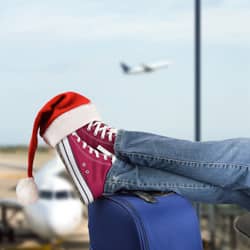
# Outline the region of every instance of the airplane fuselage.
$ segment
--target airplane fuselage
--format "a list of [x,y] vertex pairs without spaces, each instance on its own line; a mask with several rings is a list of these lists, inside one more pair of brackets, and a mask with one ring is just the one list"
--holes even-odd
[[125,74],[137,74],[146,73],[150,73],[162,68],[167,68],[169,66],[170,62],[161,62],[150,64],[142,64],[138,66],[132,67],[123,62],[121,62],[120,65],[122,69]]
[[41,237],[46,239],[57,238],[63,238],[77,229],[82,221],[82,215],[83,211],[81,202],[77,199],[69,201],[67,200],[57,200],[53,201],[49,200],[48,201],[39,199],[35,204],[24,207],[24,213],[31,231],[32,231]]
[[59,158],[56,158],[49,162],[44,166],[35,174],[34,178],[38,188],[38,200],[31,205],[24,205],[16,200],[10,199],[0,199],[0,205],[2,206],[3,216],[3,221],[5,221],[4,230],[2,230],[8,238],[13,238],[13,234],[9,234],[14,230],[7,222],[6,211],[7,208],[19,210],[22,210],[26,219],[27,224],[33,234],[34,233],[41,238],[51,241],[60,238],[66,238],[73,233],[82,222],[84,206],[77,195],[70,181],[65,176],[64,178],[65,170],[63,164]]
[[38,201],[33,204],[24,207],[24,213],[26,217],[30,227],[31,231],[35,233],[39,236],[45,239],[64,238],[68,235],[74,232],[77,228],[81,224],[83,216],[83,205],[79,198],[76,195],[71,184],[66,180],[58,176],[53,175],[49,177],[45,175],[46,171],[45,173],[35,178],[38,185],[39,191],[39,197]]

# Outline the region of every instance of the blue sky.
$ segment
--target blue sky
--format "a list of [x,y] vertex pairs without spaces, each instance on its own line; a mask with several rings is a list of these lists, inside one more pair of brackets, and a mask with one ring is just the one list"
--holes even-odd
[[[194,124],[193,103],[193,0],[179,1],[174,0],[142,1],[107,1],[57,0],[49,1],[13,0],[0,3],[0,78],[1,82],[0,101],[0,114],[1,118],[0,145],[28,144],[31,132],[33,121],[37,111],[48,99],[61,92],[70,90],[77,91],[91,98],[96,104],[104,120],[119,128],[148,131],[185,139],[193,139]],[[250,119],[249,111],[250,103],[250,32],[249,28],[250,18],[250,3],[246,0],[203,0],[203,70],[202,74],[203,86],[202,93],[203,101],[202,136],[204,140],[221,139],[232,137],[249,137]],[[126,76],[121,73],[119,66],[121,60],[133,65],[161,60],[173,60],[173,65],[168,69],[146,75]]]

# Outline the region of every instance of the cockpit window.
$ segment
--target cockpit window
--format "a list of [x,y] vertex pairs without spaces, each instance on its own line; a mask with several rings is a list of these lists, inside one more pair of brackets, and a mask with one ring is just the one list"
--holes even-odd
[[67,199],[69,197],[69,193],[66,191],[59,191],[55,193],[55,198],[58,199]]
[[74,198],[72,199],[76,199],[78,198],[75,192],[71,191],[66,191],[60,190],[62,191],[57,191],[53,192],[48,190],[41,190],[39,193],[39,197],[42,199],[49,200],[53,199],[60,200],[70,199]]
[[53,197],[53,193],[50,191],[46,191],[44,190],[39,192],[39,197],[42,199],[52,199]]

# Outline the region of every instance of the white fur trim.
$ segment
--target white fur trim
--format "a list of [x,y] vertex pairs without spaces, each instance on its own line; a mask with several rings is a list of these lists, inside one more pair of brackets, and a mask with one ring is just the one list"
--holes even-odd
[[76,130],[92,121],[101,119],[94,105],[90,103],[91,104],[86,104],[79,106],[64,113],[55,119],[46,130],[43,136],[44,139],[50,146],[55,147],[57,143],[63,139],[65,137]]
[[21,179],[18,183],[16,189],[17,200],[24,206],[29,205],[37,201],[38,199],[38,189],[36,183],[35,183],[33,178],[24,178],[26,179]]

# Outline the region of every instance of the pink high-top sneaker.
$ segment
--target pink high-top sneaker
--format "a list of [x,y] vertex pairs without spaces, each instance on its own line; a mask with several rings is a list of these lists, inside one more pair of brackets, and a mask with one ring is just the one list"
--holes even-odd
[[[94,104],[86,97],[74,92],[65,92],[54,97],[45,104],[38,112],[35,118],[29,146],[28,159],[27,178],[20,180],[16,189],[18,199],[22,204],[27,205],[36,202],[39,196],[38,188],[33,177],[33,164],[38,143],[38,133],[42,137],[47,144],[53,148],[57,147],[65,164],[75,183],[85,203],[88,204],[103,193],[104,185],[107,173],[111,167],[113,157],[106,155],[110,155],[109,151],[113,153],[114,134],[112,129],[101,123],[93,121],[100,121],[101,119]],[[75,133],[78,129],[86,126],[87,136],[85,134],[83,140]],[[100,153],[100,145],[104,145],[102,149],[106,146],[107,153]],[[91,135],[91,129],[95,129],[93,139]],[[95,137],[101,139],[98,141],[94,140]],[[86,129],[81,129],[82,134]],[[95,150],[95,146],[99,151]]]
[[103,153],[110,154],[114,154],[114,144],[117,132],[117,129],[111,127],[100,121],[93,121],[80,128],[76,131],[78,135],[79,135],[81,139],[87,142],[87,144],[96,149],[97,149]]
[[107,174],[111,167],[112,163],[112,157],[106,155],[96,150],[90,146],[84,141],[74,132],[62,140],[57,144],[56,148],[74,182],[76,187],[80,194],[85,204],[89,204],[102,195],[104,191],[104,186]]

